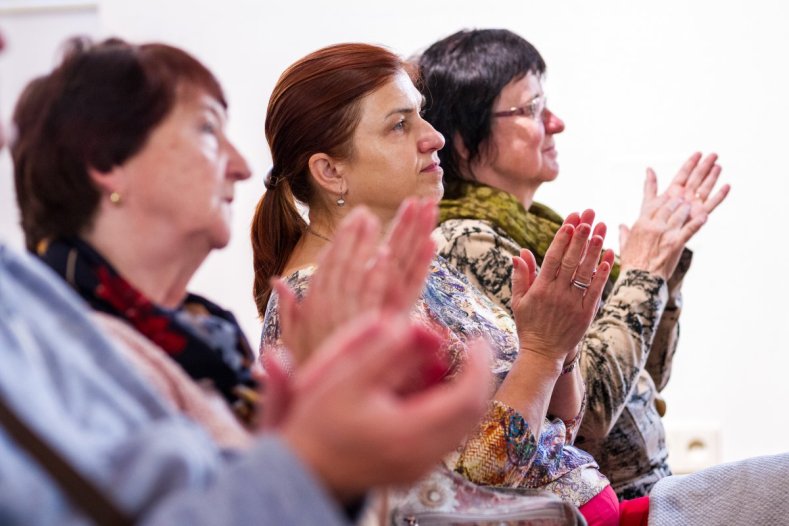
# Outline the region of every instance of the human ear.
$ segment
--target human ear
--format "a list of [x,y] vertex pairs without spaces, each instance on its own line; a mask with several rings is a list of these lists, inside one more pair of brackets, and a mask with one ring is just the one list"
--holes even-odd
[[468,162],[469,156],[469,152],[459,132],[456,131],[453,136],[453,145],[455,150],[458,154],[465,162]]
[[345,186],[345,182],[342,173],[342,164],[332,157],[324,153],[316,153],[311,156],[308,162],[308,168],[313,179],[321,188],[330,193],[335,194],[342,194],[346,191]]
[[92,167],[87,167],[87,172],[90,179],[99,191],[103,198],[106,197],[114,204],[118,205],[123,197],[126,193],[126,179],[127,175],[122,166],[115,166],[107,171],[101,171]]

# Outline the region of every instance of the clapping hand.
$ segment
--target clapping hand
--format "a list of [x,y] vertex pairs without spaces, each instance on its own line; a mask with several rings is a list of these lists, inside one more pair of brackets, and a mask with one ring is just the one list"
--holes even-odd
[[563,362],[567,355],[573,352],[592,320],[611,268],[614,253],[607,251],[600,259],[606,229],[604,224],[598,224],[593,230],[594,211],[588,210],[581,214],[570,214],[547,250],[541,270],[537,274],[534,256],[527,250],[523,250],[520,257],[514,257],[512,304],[522,352],[530,352]]
[[[407,317],[371,314],[358,317],[344,325],[327,338],[316,352],[291,377],[271,358],[267,365],[270,383],[267,387],[265,430],[279,432],[300,457],[341,501],[348,501],[379,485],[410,482],[422,475],[446,453],[455,448],[478,421],[486,406],[490,394],[491,378],[489,371],[490,350],[482,340],[470,346],[464,366],[449,382],[431,376],[431,362],[424,357],[440,356],[442,341],[435,333],[411,322]],[[427,380],[417,387],[412,383],[415,376]]]
[[729,184],[712,193],[721,171],[715,154],[709,155],[701,162],[701,154],[696,153],[687,160],[664,193],[658,195],[656,174],[648,168],[644,189],[644,194],[640,216],[631,228],[620,226],[621,266],[623,270],[634,269],[646,270],[667,280],[675,269],[684,247],[706,222],[710,213],[726,198],[730,189]]
[[373,312],[408,313],[423,289],[430,262],[434,256],[435,246],[430,236],[436,220],[436,208],[434,203],[409,198],[401,206],[387,233],[381,242],[382,226],[376,217],[364,207],[355,208],[334,232],[333,240],[319,256],[317,269],[311,278],[309,288],[302,301],[298,301],[290,287],[281,279],[273,281],[273,287],[278,296],[281,334],[283,343],[290,352],[295,366],[304,361],[338,327],[358,315]]
[[[670,197],[680,197],[691,205],[689,217],[692,220],[703,215],[707,215],[716,209],[718,205],[722,203],[730,191],[730,185],[726,184],[721,187],[713,194],[714,189],[722,169],[717,163],[718,155],[713,153],[702,160],[702,154],[698,152],[690,156],[680,169],[665,192]],[[648,177],[656,181],[656,175],[652,169],[648,167]]]

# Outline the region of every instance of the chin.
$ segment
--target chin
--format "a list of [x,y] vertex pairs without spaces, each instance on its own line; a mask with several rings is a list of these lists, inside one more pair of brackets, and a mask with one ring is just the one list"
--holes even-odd
[[421,197],[437,203],[441,200],[444,194],[444,187],[443,182],[439,182],[436,186],[431,187],[431,188],[428,192],[424,193]]
[[549,182],[553,181],[557,179],[559,174],[559,169],[557,165],[554,169],[547,170],[543,172],[543,176],[542,178],[543,182]]
[[226,247],[230,243],[231,235],[229,225],[224,224],[221,228],[214,231],[211,237],[211,246],[212,250],[221,249]]

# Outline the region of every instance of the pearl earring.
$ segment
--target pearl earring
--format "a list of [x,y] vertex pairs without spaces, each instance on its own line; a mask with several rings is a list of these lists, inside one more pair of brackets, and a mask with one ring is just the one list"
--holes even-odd
[[109,198],[112,204],[117,205],[121,204],[121,197],[120,193],[114,191],[110,194]]

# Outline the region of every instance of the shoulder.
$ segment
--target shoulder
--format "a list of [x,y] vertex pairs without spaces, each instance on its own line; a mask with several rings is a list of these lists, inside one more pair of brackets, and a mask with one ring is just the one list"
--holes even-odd
[[[262,320],[263,325],[259,350],[259,355],[263,355],[264,347],[269,347],[278,348],[281,344],[280,340],[281,336],[279,314],[279,298],[275,291],[271,291],[265,313]],[[300,299],[306,294],[311,278],[317,268],[314,264],[296,270],[284,277],[286,284],[295,292],[296,296]]]
[[515,255],[519,253],[520,247],[502,231],[491,223],[483,220],[469,219],[452,219],[442,223],[433,231],[433,238],[437,244],[439,253],[452,260],[452,256],[479,257],[490,251],[505,253]]
[[317,269],[316,265],[310,265],[298,269],[292,272],[284,278],[287,284],[295,291],[298,296],[301,296],[305,294],[311,279]]
[[[300,300],[305,295],[312,277],[317,267],[313,265],[309,266],[303,267],[292,272],[283,278],[285,282]],[[263,322],[278,311],[278,294],[273,290],[270,294]]]
[[503,237],[503,233],[498,230],[493,224],[487,221],[478,219],[450,219],[441,223],[434,231],[433,235],[437,242],[443,241],[446,243],[461,243],[473,239],[494,239]]

